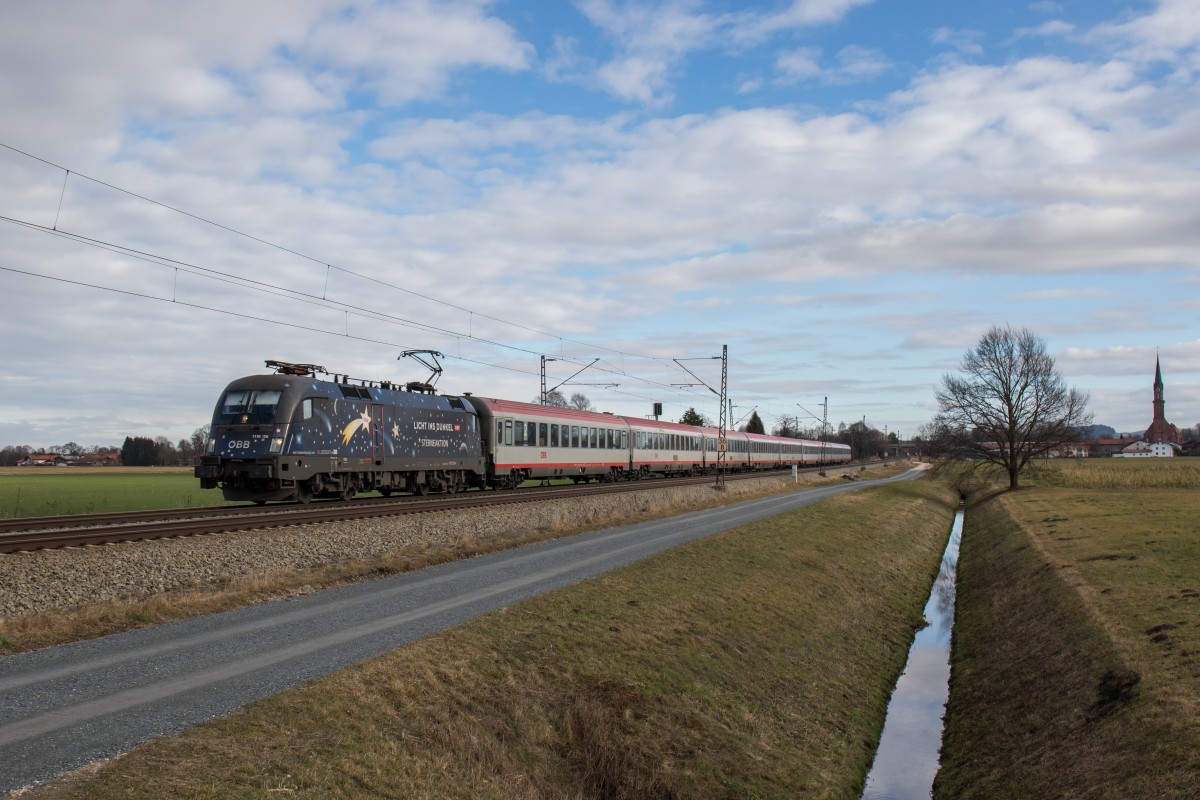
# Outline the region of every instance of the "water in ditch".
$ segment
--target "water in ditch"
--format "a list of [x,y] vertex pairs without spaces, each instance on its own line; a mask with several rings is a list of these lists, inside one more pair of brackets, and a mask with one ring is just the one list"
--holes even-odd
[[928,800],[932,795],[932,785],[938,769],[944,713],[949,691],[951,633],[954,616],[956,569],[964,515],[961,508],[957,513],[939,571],[924,610],[924,616],[928,624],[915,635],[903,673],[898,680],[890,700],[878,750],[864,789],[863,800]]

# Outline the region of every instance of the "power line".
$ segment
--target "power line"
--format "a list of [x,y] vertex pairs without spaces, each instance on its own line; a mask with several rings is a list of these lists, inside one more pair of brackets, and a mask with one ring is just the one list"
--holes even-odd
[[[1,142],[0,147],[64,172],[55,224],[50,228],[29,221],[0,215],[0,220],[31,230],[111,252],[175,271],[176,283],[179,271],[227,284],[345,313],[356,316],[451,338],[461,342],[466,340],[527,355],[544,355],[532,349],[474,335],[473,330],[462,332],[401,317],[391,313],[330,299],[325,291],[320,296],[283,285],[255,279],[76,233],[59,228],[62,203],[68,180],[72,175],[128,196],[326,268],[325,285],[327,291],[329,272],[333,270],[475,316],[558,341],[559,360],[579,364],[582,358],[561,354],[563,343],[610,353],[617,356],[648,360],[671,369],[665,358],[634,353],[562,336],[471,309],[323,261],[311,256],[115,185],[72,170]],[[368,342],[398,346],[393,343],[349,335],[348,329],[341,333],[200,304],[180,302],[174,289],[169,302],[262,322]],[[8,271],[89,288],[99,289],[142,299],[167,300],[152,295],[5,267]],[[680,387],[632,374],[624,366],[596,366],[598,371],[631,379],[674,394],[697,395]],[[522,374],[536,374],[528,371],[460,356],[458,360]]]
[[[660,358],[631,353],[554,334],[471,309],[360,273],[340,267],[329,262],[256,236],[107,182],[70,169],[7,144],[0,141],[0,147],[25,157],[64,171],[64,182],[60,196],[59,211],[66,188],[66,178],[72,175],[115,191],[271,248],[346,274],[412,295],[419,298],[521,330],[595,350],[602,350],[620,355],[662,362]],[[17,221],[32,227],[58,232],[58,214],[52,229],[21,221]]]

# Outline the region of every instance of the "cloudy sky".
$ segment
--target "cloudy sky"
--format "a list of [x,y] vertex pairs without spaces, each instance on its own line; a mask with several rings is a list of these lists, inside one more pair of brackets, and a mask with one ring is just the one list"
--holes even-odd
[[827,396],[831,423],[860,421],[908,436],[934,415],[933,387],[991,324],[1029,327],[1043,337],[1069,383],[1090,393],[1097,422],[1130,431],[1148,425],[1155,354],[1162,356],[1169,419],[1184,427],[1200,422],[1200,10],[1195,0],[1080,1],[718,0],[394,0],[218,0],[189,4],[125,0],[15,0],[0,7],[0,124],[0,444],[118,444],[128,435],[183,437],[207,421],[222,386],[273,359],[312,363],[365,379],[425,380],[429,373],[404,350],[443,352],[440,389],[528,400],[538,395],[543,354],[552,386],[599,358],[563,390],[585,392],[600,409],[645,416],[657,400],[674,419],[691,405],[715,420],[717,398],[673,359],[719,388],[721,346],[729,346],[729,391],[736,420],[756,408],[769,428],[781,414],[811,422]]

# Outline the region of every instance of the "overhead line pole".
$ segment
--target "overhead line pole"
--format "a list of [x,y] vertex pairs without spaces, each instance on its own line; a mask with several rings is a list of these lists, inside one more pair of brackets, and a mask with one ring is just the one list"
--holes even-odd
[[723,344],[721,357],[722,363],[720,399],[721,397],[721,411],[719,429],[717,460],[717,470],[716,487],[723,489],[725,484],[725,473],[727,442],[727,414],[726,410],[727,402],[728,354],[728,346]]
[[681,363],[681,359],[672,359],[679,366],[703,385],[719,397],[720,407],[716,462],[717,472],[716,487],[724,489],[724,475],[726,459],[727,437],[727,420],[732,417],[732,410],[726,407],[731,404],[727,397],[728,355],[728,346],[723,344],[721,357],[713,356],[711,360],[719,358],[722,362],[721,381],[721,387],[719,392],[704,381],[691,370]]
[[[541,404],[546,406],[548,391],[546,387],[546,363],[560,360],[562,359],[551,358],[541,355]],[[570,376],[549,390],[554,391],[568,382],[599,361],[600,359],[597,357]],[[618,384],[591,384],[589,385],[608,386],[620,385]]]

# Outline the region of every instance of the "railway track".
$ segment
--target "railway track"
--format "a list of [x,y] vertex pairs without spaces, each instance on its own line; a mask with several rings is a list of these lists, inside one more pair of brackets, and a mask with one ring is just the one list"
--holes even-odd
[[[0,553],[221,533],[295,525],[401,515],[644,490],[661,486],[682,486],[714,482],[712,476],[689,478],[666,478],[610,484],[587,484],[579,486],[542,486],[510,491],[476,491],[433,498],[412,496],[309,504],[283,504],[271,506],[244,505],[0,520]],[[764,476],[760,472],[725,476],[726,482]]]

